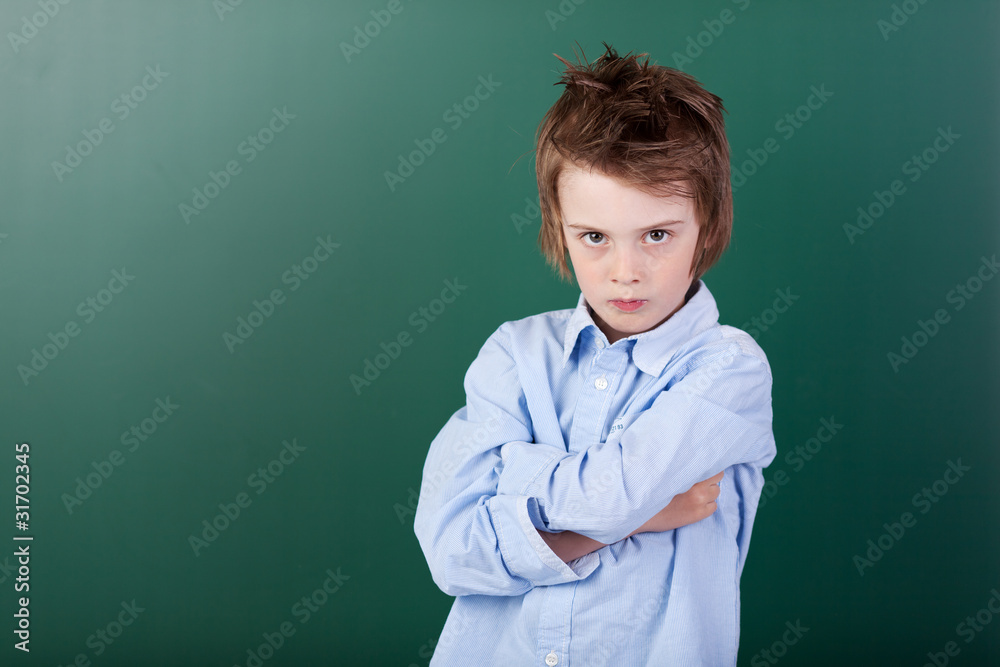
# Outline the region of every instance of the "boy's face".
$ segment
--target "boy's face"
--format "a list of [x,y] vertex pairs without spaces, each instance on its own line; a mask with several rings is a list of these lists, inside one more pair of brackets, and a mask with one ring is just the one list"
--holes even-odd
[[559,178],[558,191],[563,220],[563,234],[578,284],[593,312],[594,321],[611,343],[631,335],[651,330],[672,316],[684,303],[684,297],[693,280],[692,264],[699,232],[692,199],[677,197],[658,197],[621,183],[597,171],[586,171],[569,163]]

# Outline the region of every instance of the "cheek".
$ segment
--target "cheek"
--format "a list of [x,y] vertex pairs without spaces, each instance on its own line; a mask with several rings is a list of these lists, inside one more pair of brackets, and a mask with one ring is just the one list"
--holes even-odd
[[584,261],[580,262],[574,261],[573,265],[577,276],[578,282],[580,282],[581,286],[593,283],[596,279],[596,272],[593,266]]
[[650,251],[646,256],[647,260],[647,268],[658,273],[672,273],[678,268],[679,260],[685,253],[681,249],[675,246],[672,247],[666,246],[665,247]]
[[588,262],[584,253],[579,259],[579,261],[574,260],[573,266],[577,281],[582,289],[593,289],[593,286],[597,285],[603,282],[603,276],[599,264],[594,262]]
[[691,274],[691,258],[689,253],[662,253],[649,257],[647,265],[647,275],[655,281],[667,284],[686,281]]
[[567,246],[567,251],[570,258],[574,265],[583,269],[593,264],[589,257],[588,259],[588,254],[581,249],[577,244],[571,246]]

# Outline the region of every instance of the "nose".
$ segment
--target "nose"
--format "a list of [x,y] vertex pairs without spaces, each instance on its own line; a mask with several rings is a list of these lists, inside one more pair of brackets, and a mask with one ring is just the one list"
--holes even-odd
[[636,248],[619,246],[615,249],[612,261],[611,274],[612,281],[624,284],[630,284],[640,280],[643,272],[644,261],[642,255],[641,250]]

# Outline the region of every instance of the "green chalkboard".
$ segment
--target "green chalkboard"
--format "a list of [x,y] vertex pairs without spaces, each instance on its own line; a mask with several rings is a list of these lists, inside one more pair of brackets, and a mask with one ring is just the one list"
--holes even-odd
[[[558,281],[537,250],[533,138],[538,122],[559,94],[560,57],[598,57],[602,41],[690,73],[724,100],[733,158],[736,221],[731,248],[706,277],[724,322],[753,332],[771,362],[776,445],[742,583],[741,665],[996,664],[1000,661],[1000,509],[995,481],[1000,468],[1000,280],[997,274],[1000,158],[1000,2],[916,1],[504,2],[181,0],[170,2],[10,0],[0,5],[0,83],[4,92],[0,171],[0,500],[0,609],[5,621],[3,665],[426,665],[452,600],[435,587],[413,532],[413,507],[429,442],[465,399],[461,379],[484,342],[503,321],[576,305],[577,287]],[[20,626],[28,626],[30,653],[16,649]]]

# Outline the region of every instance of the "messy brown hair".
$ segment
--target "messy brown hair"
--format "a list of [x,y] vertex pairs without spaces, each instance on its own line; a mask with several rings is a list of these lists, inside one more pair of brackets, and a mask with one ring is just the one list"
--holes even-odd
[[691,268],[696,282],[721,256],[730,242],[733,213],[732,192],[730,182],[730,148],[726,137],[721,98],[705,90],[696,79],[676,69],[649,63],[648,53],[620,57],[611,46],[603,42],[606,52],[593,63],[572,64],[553,53],[567,68],[557,84],[567,87],[542,119],[535,136],[536,171],[542,220],[538,241],[543,255],[563,280],[571,281],[558,196],[558,180],[568,163],[585,170],[592,169],[652,195],[693,197],[699,228],[698,242]]

